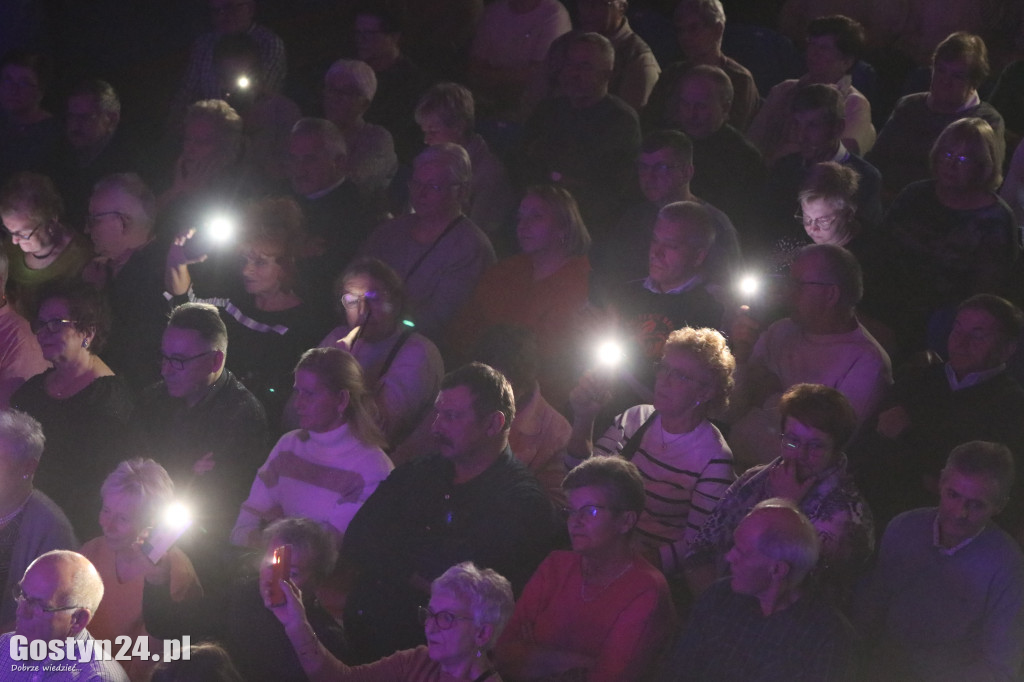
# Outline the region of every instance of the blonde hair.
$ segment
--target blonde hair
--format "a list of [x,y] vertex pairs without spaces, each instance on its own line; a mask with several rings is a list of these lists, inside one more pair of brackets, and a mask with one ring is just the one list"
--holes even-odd
[[172,479],[164,468],[152,459],[135,458],[121,462],[107,477],[101,487],[101,496],[105,498],[119,495],[134,496],[143,503],[143,524],[146,525],[154,519],[156,511],[170,503],[174,496],[174,485]]
[[295,372],[302,370],[314,374],[327,389],[335,393],[347,391],[349,395],[349,401],[344,414],[348,426],[360,441],[367,445],[383,448],[387,442],[377,423],[377,411],[372,396],[368,391],[361,367],[356,359],[348,352],[335,348],[313,348],[303,354],[295,368]]
[[675,350],[683,350],[692,353],[711,376],[715,395],[705,403],[708,412],[713,413],[723,410],[728,406],[729,396],[734,385],[733,375],[736,363],[723,335],[716,330],[709,328],[696,328],[685,327],[670,333],[664,345],[664,351]]

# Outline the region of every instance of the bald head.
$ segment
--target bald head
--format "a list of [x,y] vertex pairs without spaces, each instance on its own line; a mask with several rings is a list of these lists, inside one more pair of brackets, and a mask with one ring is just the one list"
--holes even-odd
[[20,583],[22,597],[19,601],[16,613],[16,631],[30,640],[37,639],[49,641],[73,637],[86,627],[100,604],[104,591],[102,579],[93,564],[83,555],[67,550],[55,550],[43,554],[29,565]]
[[806,516],[790,501],[781,498],[773,498],[759,502],[741,524],[751,522],[756,523],[759,531],[757,544],[760,552],[769,558],[787,563],[791,568],[790,576],[792,585],[798,584],[817,563],[820,552],[820,539],[815,529]]

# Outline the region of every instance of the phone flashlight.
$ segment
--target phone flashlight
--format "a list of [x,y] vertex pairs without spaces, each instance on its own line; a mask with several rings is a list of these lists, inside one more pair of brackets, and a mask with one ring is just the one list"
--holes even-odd
[[182,502],[172,502],[163,511],[160,520],[150,533],[147,539],[141,546],[142,553],[154,564],[158,563],[166,554],[173,545],[193,524],[194,520],[190,510]]

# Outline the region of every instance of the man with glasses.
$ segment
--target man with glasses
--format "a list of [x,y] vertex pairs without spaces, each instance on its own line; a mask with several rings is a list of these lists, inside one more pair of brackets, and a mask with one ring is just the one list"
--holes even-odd
[[216,308],[203,303],[186,303],[174,309],[163,335],[159,358],[162,380],[142,393],[132,419],[141,430],[148,453],[168,470],[178,487],[188,489],[210,539],[226,540],[239,508],[248,495],[249,486],[268,451],[268,429],[263,406],[225,367],[228,344],[227,330]]
[[[16,630],[0,636],[0,680],[43,680],[58,682],[84,680],[91,682],[129,682],[123,669],[116,661],[51,659],[15,661],[11,654],[23,646],[25,652],[32,641],[59,642],[62,650],[67,651],[66,640],[73,639],[76,657],[81,647],[91,646],[92,637],[86,629],[101,601],[104,591],[102,579],[90,561],[78,553],[65,550],[53,550],[34,560],[13,590],[17,605]],[[46,665],[64,665],[68,670],[41,674]],[[27,666],[19,671],[18,666]]]

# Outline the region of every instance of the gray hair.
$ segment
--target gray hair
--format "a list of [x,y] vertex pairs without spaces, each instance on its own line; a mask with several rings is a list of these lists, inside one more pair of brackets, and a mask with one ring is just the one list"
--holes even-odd
[[706,403],[705,408],[709,413],[715,413],[725,409],[728,405],[730,395],[734,386],[735,359],[724,336],[715,329],[684,327],[669,334],[663,348],[665,352],[675,349],[689,352],[695,356],[707,372],[711,375],[714,394]]
[[196,331],[202,340],[216,350],[226,352],[228,345],[228,335],[226,327],[217,308],[210,304],[194,302],[188,302],[174,308],[168,320],[168,328]]
[[315,583],[319,584],[329,575],[338,559],[338,549],[333,535],[322,524],[307,518],[281,518],[267,526],[262,533],[263,544],[267,550],[272,549],[269,545],[272,540],[277,540],[284,544],[289,544],[301,550],[308,558],[310,570]]
[[103,113],[121,114],[121,102],[115,89],[110,83],[99,79],[90,79],[81,82],[73,88],[68,97],[90,96],[95,99]]
[[415,157],[413,164],[414,170],[427,163],[437,163],[445,166],[456,183],[467,185],[472,182],[472,165],[467,151],[460,145],[453,143],[444,143],[428,147]]
[[814,244],[803,247],[798,253],[797,259],[813,255],[818,255],[823,259],[825,267],[840,292],[840,304],[852,308],[859,303],[863,295],[863,279],[862,268],[854,255],[842,247],[831,244]]
[[442,82],[431,87],[420,99],[415,108],[414,115],[416,122],[421,125],[426,117],[433,115],[439,116],[445,125],[453,128],[461,125],[464,135],[472,132],[475,122],[475,102],[472,92],[464,86],[454,82]]
[[705,26],[710,26],[719,25],[724,26],[726,22],[726,17],[724,9],[720,0],[681,0],[674,12],[674,19],[678,20],[681,14],[688,11],[692,11],[698,14],[699,18]]
[[171,502],[174,496],[174,484],[166,470],[154,460],[150,459],[135,458],[121,462],[104,480],[100,491],[103,498],[114,495],[129,495],[137,497],[143,504],[144,518],[147,522],[153,520],[156,511]]
[[716,234],[713,219],[709,211],[699,203],[691,201],[682,201],[668,204],[660,209],[657,218],[678,225],[685,225],[691,229],[692,233],[686,236],[689,245],[697,248],[710,249],[715,242]]
[[762,501],[755,506],[746,518],[759,514],[771,515],[773,523],[761,533],[757,543],[758,551],[772,559],[787,563],[791,569],[790,574],[793,584],[798,584],[817,564],[820,555],[821,541],[818,533],[805,514],[790,500],[782,498],[771,498]]
[[45,445],[45,438],[41,423],[27,413],[13,409],[0,411],[0,436],[7,444],[7,452],[19,462],[23,463],[31,460],[39,463]]
[[213,122],[221,137],[220,146],[222,152],[234,159],[240,154],[244,140],[243,135],[244,122],[240,115],[226,101],[218,99],[196,101],[187,108],[184,120],[186,126],[194,120],[205,119]]
[[113,190],[118,190],[133,200],[135,207],[131,210],[121,211],[131,217],[133,221],[143,227],[148,234],[152,232],[157,212],[156,199],[152,191],[137,173],[115,173],[101,178],[94,187],[93,194]]
[[39,562],[52,562],[56,564],[70,564],[73,569],[69,585],[64,586],[58,599],[67,606],[74,606],[86,609],[91,613],[95,613],[101,603],[104,592],[103,580],[94,565],[84,555],[68,550],[52,550],[41,555],[35,559],[26,571],[31,570]]
[[343,135],[334,123],[326,119],[307,117],[299,120],[295,123],[291,131],[291,136],[303,135],[318,136],[323,147],[335,156],[347,154],[347,145]]
[[1008,500],[1015,476],[1015,466],[1012,452],[1004,444],[979,440],[975,440],[956,446],[951,452],[942,473],[944,479],[952,470],[970,476],[984,476],[998,482],[1000,499],[993,501],[1000,505]]
[[509,581],[492,569],[481,569],[471,562],[464,562],[451,567],[431,584],[431,593],[444,592],[466,602],[472,614],[476,626],[488,624],[493,628],[491,639],[483,646],[488,650],[494,645],[512,614],[514,607],[514,598]]
[[341,59],[334,62],[329,68],[325,75],[325,81],[330,81],[333,77],[346,76],[354,82],[360,91],[361,95],[371,102],[377,92],[378,83],[375,73],[369,65],[359,60]]
[[718,95],[720,103],[724,109],[728,111],[734,98],[734,87],[728,75],[719,67],[702,64],[691,68],[682,75],[679,82],[680,87],[691,79],[698,78],[704,78],[714,85]]
[[588,44],[596,47],[604,61],[606,69],[610,71],[614,68],[615,58],[615,49],[611,42],[605,37],[595,32],[574,31],[566,35],[565,49],[567,53],[571,46],[577,44]]

